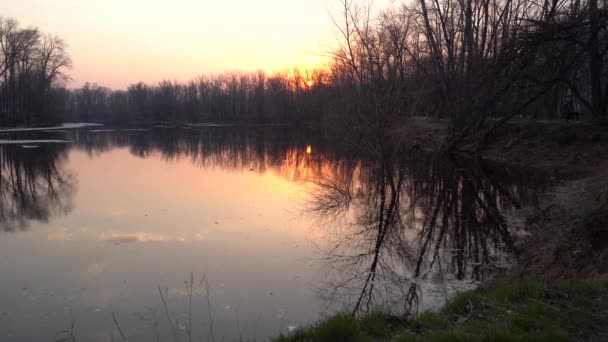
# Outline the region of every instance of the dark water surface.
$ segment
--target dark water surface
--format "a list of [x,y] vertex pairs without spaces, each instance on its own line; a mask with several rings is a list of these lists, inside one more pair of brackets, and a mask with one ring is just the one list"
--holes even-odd
[[52,341],[73,336],[80,341],[120,341],[116,321],[128,341],[176,340],[212,340],[232,340],[239,337],[263,339],[313,321],[336,309],[362,313],[380,307],[398,312],[433,308],[457,291],[473,288],[478,282],[507,270],[514,262],[509,250],[520,234],[507,226],[503,211],[532,202],[544,183],[537,173],[417,151],[400,151],[359,138],[349,138],[319,129],[261,126],[253,127],[151,127],[140,130],[93,128],[3,133],[1,139],[69,140],[67,144],[26,142],[0,146],[1,179],[0,190],[0,341]]

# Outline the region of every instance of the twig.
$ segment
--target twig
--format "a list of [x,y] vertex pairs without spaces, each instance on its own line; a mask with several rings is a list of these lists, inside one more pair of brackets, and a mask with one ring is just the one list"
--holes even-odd
[[179,337],[175,328],[172,322],[172,321],[168,308],[167,304],[161,289],[160,285],[159,284],[158,289],[163,305],[167,320],[171,328],[172,333],[174,340],[174,341],[178,342],[179,341]]
[[189,342],[192,342],[192,306],[193,286],[193,272],[191,272],[190,283],[189,303],[189,315],[188,334],[188,338]]
[[119,323],[113,311],[111,314],[114,321],[116,327],[123,342],[127,342],[127,340],[124,335]]
[[75,320],[73,316],[73,311],[71,305],[69,309],[70,325],[70,336],[75,340],[74,336],[74,332]]
[[240,323],[239,315],[238,310],[238,308],[235,308],[234,311],[235,311],[236,319],[236,327],[239,338],[239,342],[243,342],[243,338],[241,334]]
[[206,277],[204,277],[205,286],[206,292],[208,311],[209,323],[209,325],[212,342],[215,342],[215,340],[213,328],[213,320],[211,312],[210,292],[208,282]]

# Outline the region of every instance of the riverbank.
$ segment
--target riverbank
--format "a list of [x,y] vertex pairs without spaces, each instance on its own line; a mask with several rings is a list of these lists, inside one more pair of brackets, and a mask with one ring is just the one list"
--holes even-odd
[[[608,151],[608,128],[587,123],[568,123],[560,121],[538,122],[521,120],[508,124],[496,131],[483,154],[483,158],[524,167],[542,169],[552,180],[553,186],[531,205],[509,212],[506,216],[510,228],[524,235],[515,243],[514,252],[519,265],[502,279],[488,282],[475,291],[460,294],[453,298],[437,313],[426,312],[416,317],[403,318],[384,314],[372,314],[356,319],[346,315],[333,316],[288,336],[277,337],[276,341],[479,341],[486,340],[521,341],[525,340],[602,341],[608,339],[608,329],[604,324],[608,319]],[[410,127],[401,126],[391,131],[390,136],[394,142],[431,149],[437,148],[447,131],[446,123],[416,120]]]
[[520,120],[506,124],[495,132],[489,141],[486,149],[483,153],[483,158],[504,162],[514,165],[544,169],[556,178],[572,180],[595,176],[608,169],[608,127],[596,125],[589,122],[541,121]]
[[507,217],[510,228],[527,233],[514,247],[519,265],[511,277],[517,279],[532,278],[550,281],[561,279],[593,279],[608,282],[608,128],[587,123],[569,123],[563,122],[514,122],[497,131],[484,154],[485,158],[543,170],[554,180],[555,185],[542,194],[538,200],[530,206],[508,213]]
[[297,331],[293,335],[276,337],[275,342],[309,341],[478,341],[604,341],[608,336],[608,327],[604,324],[608,318],[608,287],[605,283],[582,281],[563,281],[552,283],[529,280],[499,283],[490,288],[462,294],[455,297],[438,312],[434,313],[428,312],[409,320],[402,319],[382,314],[370,314],[357,320],[347,315],[339,315],[331,317],[313,326]]
[[531,277],[550,281],[561,279],[597,279],[608,282],[608,172],[604,171],[596,176],[562,182],[545,193],[535,205],[516,211],[509,215],[510,225],[513,229],[525,231],[528,235],[514,246],[519,265],[512,277],[517,278]]
[[519,265],[505,279],[488,281],[475,291],[462,293],[452,298],[439,312],[426,312],[416,317],[399,317],[378,313],[367,315],[361,318],[354,318],[349,315],[339,315],[328,318],[313,326],[304,328],[289,336],[280,336],[274,340],[279,342],[296,341],[546,341],[608,341],[608,328],[605,324],[608,319],[608,240],[606,224],[608,220],[608,177],[602,175],[567,182],[552,189],[536,205],[513,212],[509,219],[514,226],[522,225],[527,236],[514,246]]
[[[591,122],[567,122],[563,120],[544,120],[514,119],[502,126],[493,133],[481,155],[481,158],[523,167],[542,169],[559,179],[577,179],[597,175],[599,171],[608,169],[608,127],[595,124]],[[413,146],[425,150],[438,150],[449,133],[450,127],[449,121],[422,117],[406,119],[396,123],[387,130],[387,137],[393,144],[403,146]],[[464,149],[474,150],[475,146],[463,146]]]

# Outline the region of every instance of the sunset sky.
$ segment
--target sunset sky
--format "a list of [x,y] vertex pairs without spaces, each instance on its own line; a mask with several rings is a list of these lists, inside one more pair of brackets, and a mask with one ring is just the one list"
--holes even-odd
[[335,40],[334,29],[329,13],[338,3],[333,0],[243,0],[221,1],[199,0],[53,0],[12,0],[3,2],[2,16],[16,18],[22,27],[37,26],[42,32],[59,35],[69,44],[69,53],[73,59],[72,80],[71,86],[77,86],[87,81],[114,88],[125,88],[130,83],[139,81],[154,82],[164,79],[185,81],[201,74],[238,70],[251,71],[262,69],[269,72],[288,67],[312,67],[322,63],[323,59],[315,55],[328,51]]

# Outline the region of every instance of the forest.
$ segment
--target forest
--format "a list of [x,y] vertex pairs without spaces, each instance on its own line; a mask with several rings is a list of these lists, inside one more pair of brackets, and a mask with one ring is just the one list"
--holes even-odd
[[547,0],[540,2],[528,0],[420,0],[396,4],[380,10],[367,1],[341,0],[331,14],[337,33],[335,47],[327,53],[329,63],[316,68],[283,70],[272,73],[236,71],[198,76],[187,82],[163,80],[155,84],[135,82],[125,90],[113,90],[91,82],[77,88],[69,88],[69,71],[72,64],[66,41],[32,27],[22,28],[15,19],[0,18],[0,121],[4,125],[29,125],[62,121],[90,121],[124,124],[152,122],[194,122],[217,121],[252,122],[319,122],[327,124],[352,123],[354,127],[372,128],[381,131],[397,118],[424,116],[449,120],[457,131],[450,144],[457,144],[463,137],[481,132],[486,136],[503,123],[518,115],[539,119],[561,119],[569,111],[577,111],[584,120],[605,121],[608,106],[606,4],[595,0]]

